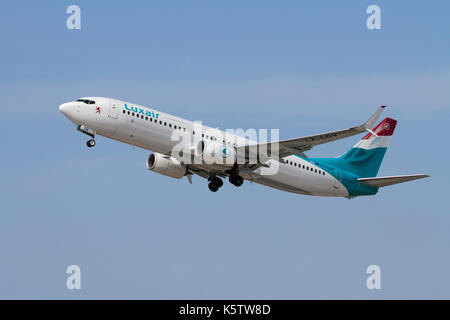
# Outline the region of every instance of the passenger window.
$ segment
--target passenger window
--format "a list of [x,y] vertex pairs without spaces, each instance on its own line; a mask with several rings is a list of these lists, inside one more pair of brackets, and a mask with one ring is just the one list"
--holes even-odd
[[128,111],[127,114],[130,115],[130,111]]

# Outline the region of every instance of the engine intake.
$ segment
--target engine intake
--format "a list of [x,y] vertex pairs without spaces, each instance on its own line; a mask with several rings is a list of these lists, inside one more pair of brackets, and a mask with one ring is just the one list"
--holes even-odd
[[146,162],[146,166],[149,170],[174,178],[181,179],[186,173],[186,168],[184,164],[177,159],[173,157],[168,156],[158,153],[153,153],[149,155],[149,156]]

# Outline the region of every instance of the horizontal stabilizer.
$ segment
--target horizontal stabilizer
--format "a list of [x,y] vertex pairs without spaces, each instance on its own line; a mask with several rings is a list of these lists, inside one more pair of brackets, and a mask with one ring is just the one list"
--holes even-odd
[[362,184],[372,187],[383,187],[391,185],[405,182],[418,179],[429,177],[429,175],[423,174],[419,174],[415,175],[410,175],[392,176],[382,177],[360,178],[356,179]]

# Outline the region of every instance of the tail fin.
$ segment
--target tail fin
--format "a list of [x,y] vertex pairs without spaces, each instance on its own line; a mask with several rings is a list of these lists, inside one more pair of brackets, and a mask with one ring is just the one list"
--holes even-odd
[[346,153],[338,159],[342,160],[345,164],[346,169],[362,177],[375,177],[377,174],[394,131],[397,123],[396,119],[386,118],[378,124],[374,129],[365,136]]

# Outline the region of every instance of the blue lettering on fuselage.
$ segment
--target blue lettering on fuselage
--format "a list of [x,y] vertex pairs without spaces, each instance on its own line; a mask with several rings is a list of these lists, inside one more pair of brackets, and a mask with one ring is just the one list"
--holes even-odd
[[158,119],[160,114],[154,112],[143,108],[139,107],[130,106],[126,104],[124,104],[126,110],[134,112],[140,114]]

